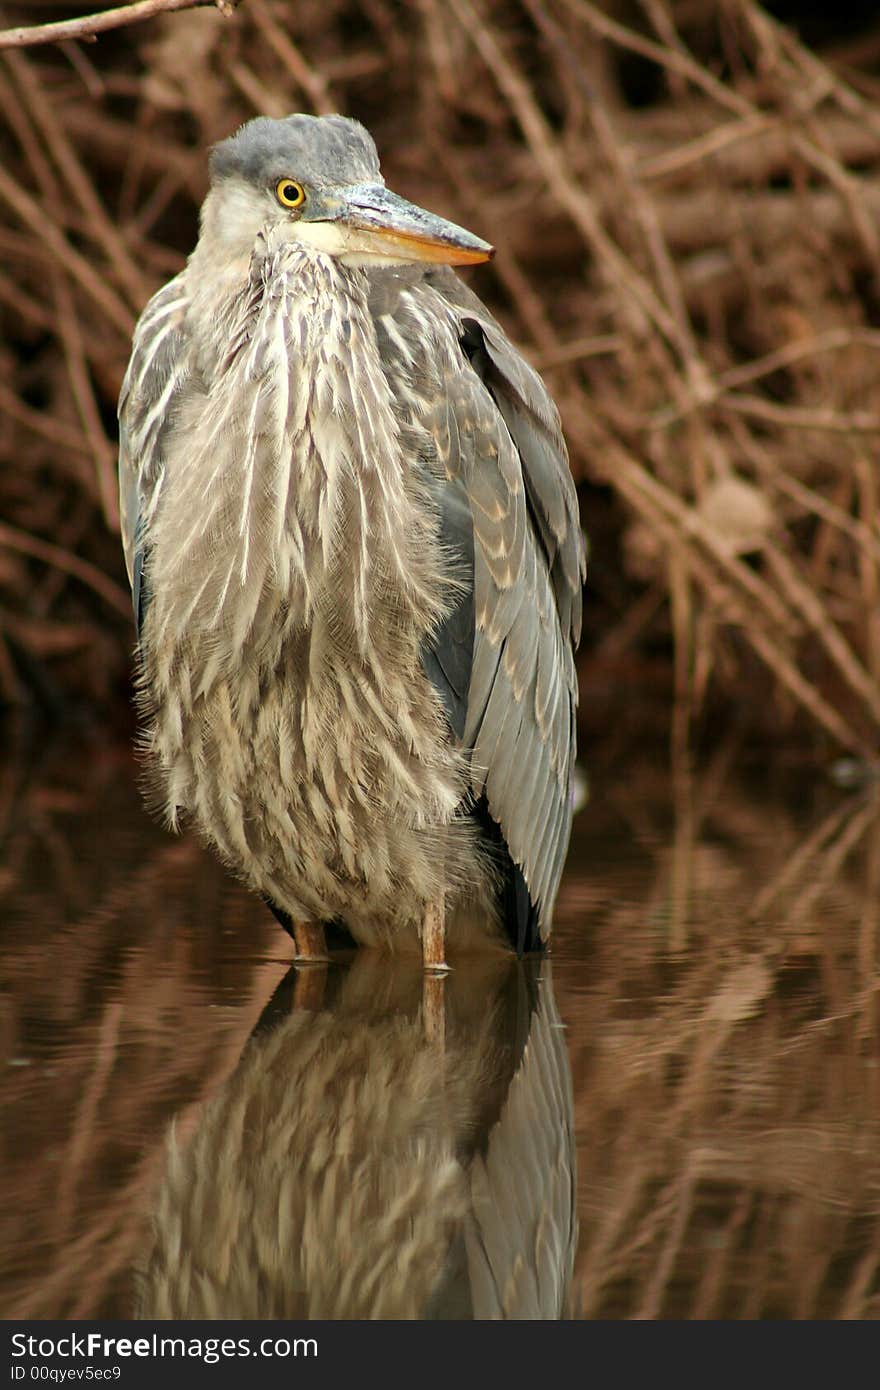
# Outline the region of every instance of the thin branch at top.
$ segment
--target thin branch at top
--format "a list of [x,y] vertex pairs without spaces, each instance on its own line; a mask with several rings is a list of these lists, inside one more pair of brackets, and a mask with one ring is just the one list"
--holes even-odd
[[100,33],[135,23],[161,14],[210,4],[226,15],[232,14],[239,0],[136,0],[136,2],[113,9],[64,21],[0,30],[0,49],[64,42],[72,40],[92,40]]

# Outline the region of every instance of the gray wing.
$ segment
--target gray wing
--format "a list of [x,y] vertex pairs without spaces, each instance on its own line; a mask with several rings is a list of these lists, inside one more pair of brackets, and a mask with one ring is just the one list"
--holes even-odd
[[[462,744],[470,749],[474,797],[484,797],[513,860],[522,871],[543,937],[547,936],[570,833],[577,690],[573,651],[580,634],[585,552],[575,493],[557,411],[539,377],[524,361],[485,308],[448,269],[431,271],[420,288],[403,297],[397,316],[405,333],[406,300],[420,301],[421,317],[432,311],[453,318],[459,341],[458,362],[447,371],[430,407],[423,408],[448,484],[438,498],[446,531],[449,508],[465,497],[471,525],[474,636],[465,703],[458,697]],[[436,633],[427,667],[448,707],[457,703],[449,681],[437,681],[435,667],[461,669],[461,644],[446,624]]]
[[120,444],[119,455],[120,522],[127,569],[132,590],[136,626],[140,632],[145,607],[144,568],[148,529],[158,501],[164,473],[164,442],[189,374],[187,346],[183,321],[187,304],[184,274],[180,274],[150,300],[135,329],[131,356],[120,393],[118,408]]

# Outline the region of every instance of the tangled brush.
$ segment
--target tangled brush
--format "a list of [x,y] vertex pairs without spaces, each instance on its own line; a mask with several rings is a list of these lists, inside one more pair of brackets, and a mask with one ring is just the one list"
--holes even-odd
[[[767,735],[818,733],[825,744],[871,758],[880,728],[880,528],[878,524],[880,413],[880,19],[825,16],[821,32],[787,27],[751,0],[422,0],[404,7],[386,0],[245,0],[229,15],[201,7],[104,34],[97,45],[8,46],[0,57],[0,106],[8,155],[0,169],[0,302],[4,319],[0,367],[0,701],[111,702],[124,687],[133,632],[115,528],[115,401],[137,312],[191,249],[206,181],[205,148],[255,113],[344,110],[374,132],[389,185],[496,242],[500,254],[471,281],[546,378],[561,408],[593,553],[581,669],[584,720],[604,728],[627,690],[632,709],[667,722],[673,699],[686,724],[710,712]],[[33,6],[7,6],[6,22],[33,22]]]

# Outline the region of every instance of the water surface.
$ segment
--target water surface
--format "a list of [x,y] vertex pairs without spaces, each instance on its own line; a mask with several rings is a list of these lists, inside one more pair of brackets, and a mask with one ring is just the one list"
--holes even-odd
[[873,1317],[880,1314],[880,1097],[878,981],[880,799],[875,788],[846,793],[808,766],[772,783],[759,771],[746,776],[722,758],[693,775],[672,777],[662,757],[593,770],[590,802],[577,818],[550,960],[531,965],[458,961],[443,999],[444,1037],[427,1025],[421,972],[383,962],[341,959],[329,972],[290,972],[290,944],[267,912],[192,837],[171,838],[142,811],[129,748],[90,737],[31,738],[8,741],[0,781],[2,1124],[0,1310],[6,1318],[156,1315],[280,1316]]

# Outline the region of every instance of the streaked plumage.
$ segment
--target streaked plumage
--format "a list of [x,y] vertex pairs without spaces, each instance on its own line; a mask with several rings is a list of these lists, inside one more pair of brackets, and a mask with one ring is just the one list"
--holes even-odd
[[[546,938],[570,830],[576,692],[573,651],[580,625],[583,541],[557,413],[540,380],[450,268],[420,258],[484,259],[490,247],[385,193],[372,140],[354,121],[299,116],[252,122],[216,149],[198,244],[185,270],[152,299],[138,325],[120,401],[120,479],[123,534],[139,630],[140,690],[155,797],[172,826],[191,818],[231,865],[282,914],[296,921],[342,921],[359,942],[416,943],[430,904],[445,905],[450,941],[505,931],[520,950]],[[309,191],[298,217],[273,203],[273,188],[288,177]]]

